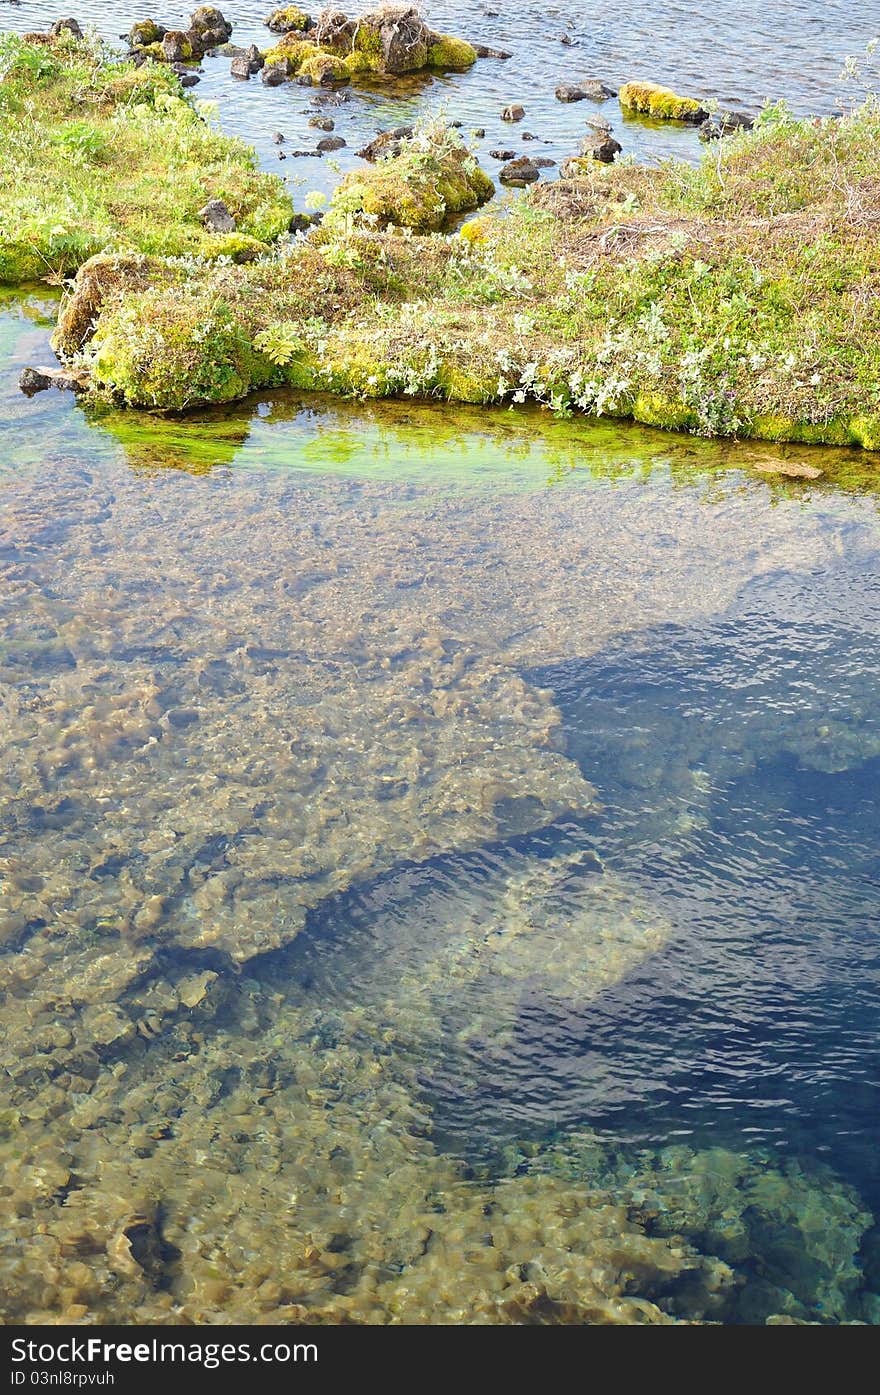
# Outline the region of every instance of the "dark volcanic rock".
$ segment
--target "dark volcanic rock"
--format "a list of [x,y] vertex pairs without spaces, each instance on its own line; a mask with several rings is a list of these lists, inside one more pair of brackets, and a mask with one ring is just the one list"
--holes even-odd
[[608,137],[603,140],[588,143],[588,149],[582,153],[589,153],[593,159],[605,163],[612,163],[617,154],[622,153],[622,145],[612,137]]
[[193,49],[190,39],[184,31],[176,30],[168,30],[164,35],[161,41],[161,47],[164,58],[169,63],[176,63],[185,61],[193,57]]
[[587,99],[599,102],[607,100],[617,95],[615,90],[598,80],[588,80],[581,84],[563,84],[556,89],[556,98],[563,102],[574,102]]
[[372,162],[385,158],[394,157],[400,153],[403,142],[413,136],[413,126],[402,126],[390,131],[380,133],[357,152],[357,156]]
[[323,153],[329,153],[345,147],[347,143],[344,138],[337,136],[328,136],[318,141],[316,148]]
[[513,104],[508,106],[502,111],[501,116],[502,120],[509,122],[517,122],[523,119],[525,115],[525,110],[523,106],[517,104]]
[[732,111],[717,112],[710,116],[700,125],[699,132],[700,139],[704,141],[711,141],[741,130],[750,130],[754,125],[753,119],[744,113]]
[[512,56],[510,52],[494,48],[479,44],[472,45],[479,59],[490,59],[507,60]]
[[134,23],[125,37],[130,47],[135,48],[154,43],[160,43],[167,31],[164,27],[150,19]]
[[314,27],[314,21],[307,15],[301,12],[305,23],[301,23],[296,19],[290,18],[290,7],[282,7],[270,13],[264,22],[271,32],[281,35],[292,32],[306,32]]
[[207,5],[196,7],[190,18],[189,31],[196,36],[203,51],[209,48],[218,46],[228,41],[231,35],[233,27],[218,8]]
[[19,386],[22,392],[29,397],[39,392],[52,387],[77,393],[84,391],[88,384],[88,372],[84,369],[75,369],[44,367],[26,367],[21,372],[19,378]]
[[494,149],[489,152],[490,157],[500,161],[509,161],[516,159],[516,150]]
[[333,131],[335,127],[335,122],[333,117],[317,115],[310,118],[308,124],[311,127],[327,132]]
[[75,18],[70,17],[59,19],[53,22],[48,29],[48,34],[53,37],[57,36],[61,33],[66,31],[76,38],[80,40],[83,36],[82,30],[78,22]]
[[281,64],[272,64],[264,66],[261,72],[261,81],[267,86],[279,86],[286,82],[287,78],[287,71],[285,66]]
[[540,177],[540,172],[535,162],[527,157],[522,157],[505,164],[499,175],[501,182],[508,185],[521,186],[537,181]]
[[212,199],[199,212],[199,216],[210,231],[218,233],[229,233],[235,231],[236,224],[224,201],[219,199]]

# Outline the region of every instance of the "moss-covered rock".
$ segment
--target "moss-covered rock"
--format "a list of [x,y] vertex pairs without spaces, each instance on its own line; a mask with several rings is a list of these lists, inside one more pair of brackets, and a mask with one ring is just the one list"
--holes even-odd
[[304,11],[295,6],[285,6],[272,11],[266,18],[264,22],[272,33],[285,34],[289,32],[303,32],[313,27],[313,21]]
[[450,36],[439,36],[434,43],[429,44],[427,52],[427,66],[434,69],[450,71],[467,71],[477,60],[477,51],[469,42]]
[[494,185],[455,133],[439,127],[414,134],[413,139],[403,142],[400,154],[377,162],[371,168],[350,173],[334,193],[329,218],[329,226],[353,215],[383,228],[390,225],[423,231],[439,229],[450,217],[476,208],[493,196]]
[[149,18],[133,24],[127,36],[127,40],[131,48],[136,49],[160,44],[166,32],[165,27]]
[[708,113],[696,99],[679,95],[664,86],[646,82],[628,82],[621,87],[618,94],[621,106],[625,111],[639,113],[657,120],[667,120],[698,124],[706,120]]
[[[340,11],[325,10],[315,25],[271,23],[269,27],[284,35],[281,42],[265,51],[264,57],[269,64],[286,61],[290,76],[322,70],[316,54],[335,59],[337,65],[335,69],[327,62],[322,69],[336,81],[366,75],[397,75],[429,69],[464,71],[476,61],[477,54],[473,46],[455,37],[440,35],[431,30],[412,6],[388,5],[353,20]],[[306,28],[308,32],[308,49],[300,48]]]
[[210,5],[203,5],[196,8],[190,17],[189,32],[194,35],[203,51],[229,41],[234,26],[229,22],[218,8]]

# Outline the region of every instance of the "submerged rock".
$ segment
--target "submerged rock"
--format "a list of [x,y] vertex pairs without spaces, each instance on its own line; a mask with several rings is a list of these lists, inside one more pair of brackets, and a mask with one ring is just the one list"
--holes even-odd
[[472,45],[477,57],[481,59],[488,59],[507,60],[512,56],[510,52],[479,44]]
[[513,104],[504,108],[501,114],[501,119],[507,122],[516,123],[523,119],[525,115],[525,110],[523,106],[518,104]]
[[43,367],[26,367],[21,372],[19,378],[19,387],[27,397],[52,387],[77,393],[85,391],[88,385],[88,372],[83,369]]
[[821,478],[823,473],[821,469],[803,462],[769,459],[754,462],[754,468],[758,471],[765,474],[813,480]]

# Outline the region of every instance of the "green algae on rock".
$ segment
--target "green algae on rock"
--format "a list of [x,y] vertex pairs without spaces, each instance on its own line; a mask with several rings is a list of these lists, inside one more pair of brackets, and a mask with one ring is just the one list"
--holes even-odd
[[627,82],[620,89],[618,94],[620,105],[625,111],[636,112],[658,120],[679,121],[696,124],[703,122],[709,114],[698,100],[677,94],[669,88],[649,82]]
[[[72,275],[87,258],[105,251],[245,259],[263,251],[289,228],[293,207],[281,179],[258,171],[256,157],[247,145],[214,129],[182,91],[178,77],[165,65],[120,62],[97,42],[64,33],[29,43],[10,35],[4,39],[0,83],[0,195],[5,209],[0,239],[0,283],[13,284]],[[236,232],[223,239],[205,229],[198,211],[211,198],[223,199],[236,221]]]

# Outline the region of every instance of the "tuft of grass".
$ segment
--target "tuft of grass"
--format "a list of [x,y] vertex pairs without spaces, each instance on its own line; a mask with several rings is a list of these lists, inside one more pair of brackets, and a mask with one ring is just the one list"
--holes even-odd
[[[293,209],[281,179],[259,172],[254,153],[244,142],[218,133],[181,87],[168,65],[121,62],[95,39],[77,40],[65,32],[52,40],[33,44],[8,34],[0,43],[0,284],[67,277],[91,256],[105,249],[161,255],[253,255],[255,242],[262,252],[289,227]],[[223,253],[198,217],[198,211],[210,198],[224,199],[239,227]]]

